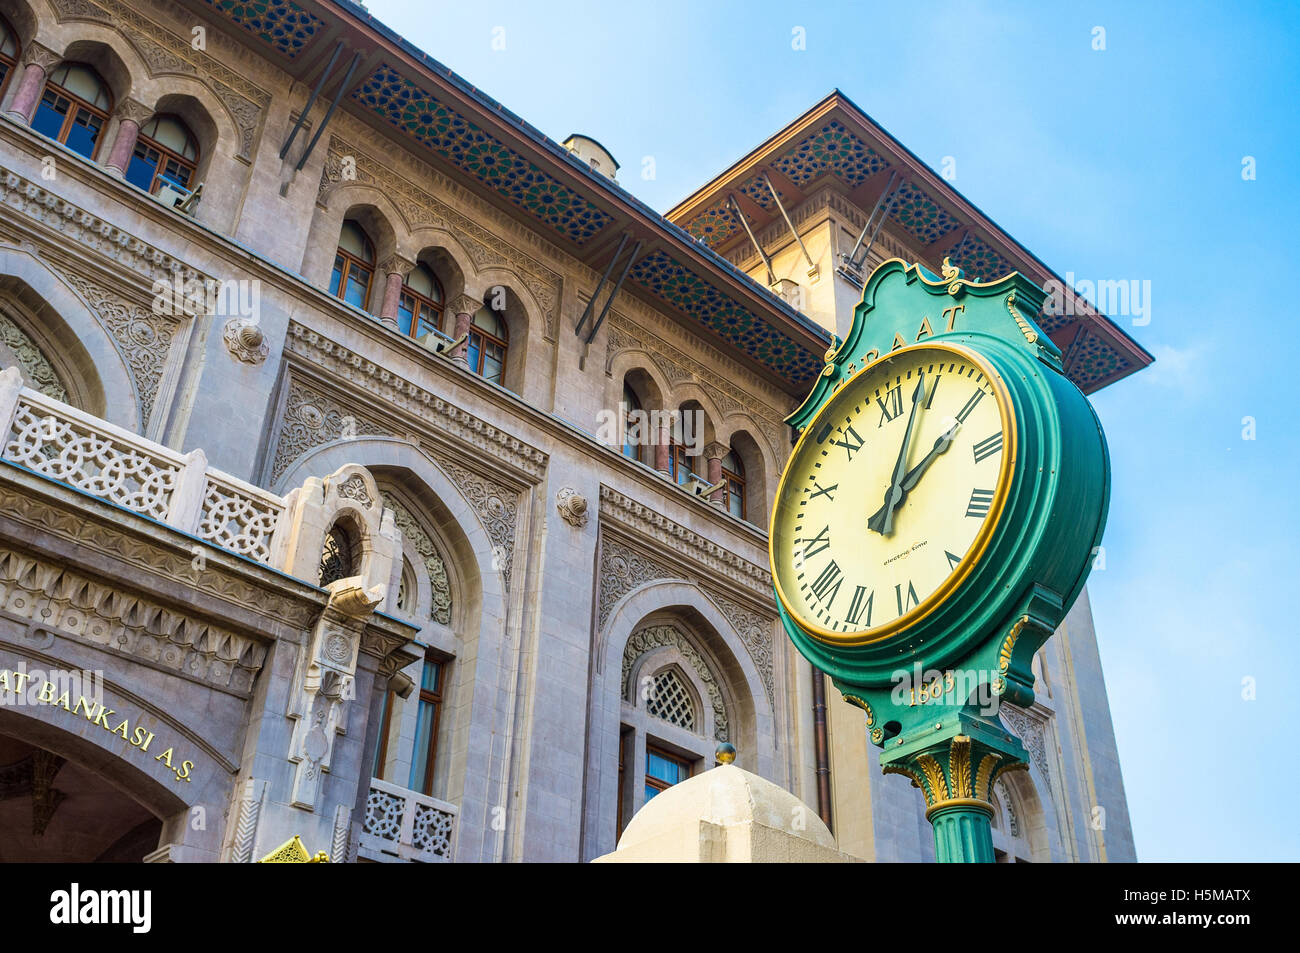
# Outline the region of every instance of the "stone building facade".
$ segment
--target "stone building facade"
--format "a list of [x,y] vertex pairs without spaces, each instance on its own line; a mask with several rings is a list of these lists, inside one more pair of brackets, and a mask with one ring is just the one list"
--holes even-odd
[[[1043,284],[1055,276],[838,93],[827,98],[663,217],[618,184],[616,162],[593,138],[553,142],[345,0],[0,0],[0,717],[0,859],[253,861],[294,835],[338,861],[584,861],[606,853],[647,796],[709,765],[719,740],[736,745],[740,764],[822,810],[844,851],[875,861],[933,857],[920,800],[901,778],[879,776],[859,712],[829,695],[825,720],[814,711],[814,674],[780,633],[765,549],[768,508],[793,434],[782,420],[806,394],[873,264],[895,255],[936,268],[945,256],[975,277],[1019,269]],[[1032,769],[1001,788],[995,843],[1008,860],[1125,860],[1135,855],[1087,598],[1039,657],[1040,700],[1005,717],[1033,753]],[[1085,393],[1115,382],[1151,359],[1113,323],[1071,294],[1063,313],[1038,316]]]

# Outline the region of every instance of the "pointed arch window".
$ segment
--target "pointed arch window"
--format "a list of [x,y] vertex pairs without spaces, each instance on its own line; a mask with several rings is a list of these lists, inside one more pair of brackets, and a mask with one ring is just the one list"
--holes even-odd
[[331,278],[330,293],[350,304],[363,310],[367,308],[374,271],[374,247],[363,228],[354,220],[348,219],[343,222]]
[[85,63],[63,63],[51,73],[31,124],[36,131],[65,145],[74,152],[93,160],[98,149],[112,108],[112,98],[107,86],[95,70]]
[[403,285],[398,308],[398,326],[403,333],[418,338],[430,333],[443,331],[442,324],[445,298],[441,284],[431,269],[423,263],[419,263],[410,273]]
[[4,18],[0,16],[0,96],[4,93],[10,76],[16,71],[17,63],[21,51],[17,36]]
[[165,184],[182,193],[189,193],[193,187],[199,156],[197,141],[186,124],[177,115],[161,114],[153,117],[141,128],[133,154],[125,175],[126,179],[140,188],[154,195]]
[[745,479],[743,464],[733,448],[722,460],[722,477],[726,482],[724,489],[726,507],[731,514],[742,520],[746,518]]
[[499,384],[503,383],[508,349],[508,331],[502,316],[484,306],[474,316],[468,339],[468,361],[470,369],[485,379]]

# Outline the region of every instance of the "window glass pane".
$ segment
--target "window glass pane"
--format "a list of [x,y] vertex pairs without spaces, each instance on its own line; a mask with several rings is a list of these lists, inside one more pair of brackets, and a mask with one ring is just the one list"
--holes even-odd
[[482,377],[486,380],[501,384],[501,377],[504,353],[500,347],[489,342],[485,342]]
[[437,662],[431,661],[426,659],[422,672],[421,690],[436,693],[440,692],[440,685],[441,665]]
[[375,752],[375,758],[372,768],[372,777],[382,778],[383,765],[380,761],[380,756],[385,746],[385,740],[383,734],[389,727],[388,721],[391,704],[392,692],[385,692],[379,715],[379,723],[381,727],[381,734],[377,741]]
[[337,296],[344,266],[344,260],[341,255],[336,257],[330,283],[330,293]]
[[427,772],[433,723],[436,705],[421,699],[417,712],[413,757],[408,787],[427,794],[425,779]]
[[372,262],[373,254],[369,240],[358,224],[351,220],[347,220],[343,224],[340,234],[338,246],[364,262]]
[[423,264],[416,266],[407,277],[406,284],[415,292],[429,298],[435,298],[433,276]]
[[677,762],[648,749],[647,754],[647,775],[671,784],[676,784],[681,778],[681,765]]
[[93,115],[83,108],[78,110],[69,129],[65,143],[72,150],[88,158],[93,156],[102,121],[99,117]]
[[440,314],[426,303],[420,303],[419,318],[415,335],[420,336],[440,330]]
[[735,482],[730,482],[728,489],[728,506],[730,513],[738,518],[744,518],[744,510],[743,487]]
[[347,285],[344,295],[344,300],[359,308],[365,308],[369,277],[369,273],[358,265],[354,263],[349,263],[349,268]]
[[468,362],[471,369],[477,372],[480,370],[480,358],[482,347],[482,337],[471,332],[468,339]]
[[108,96],[104,84],[93,70],[83,64],[65,64],[51,76],[50,81],[83,100],[101,109],[106,109],[108,105]]
[[659,789],[649,785],[646,785],[645,790],[645,798],[646,802],[650,801],[653,797],[660,793]]
[[181,156],[192,159],[196,157],[196,149],[188,129],[174,115],[155,116],[141,131],[142,136],[151,139]]
[[67,100],[47,90],[38,107],[32,122],[32,128],[41,134],[51,138],[57,139],[61,131],[69,105]]
[[151,190],[156,172],[157,153],[141,145],[137,145],[125,175],[128,182],[146,191]]
[[160,176],[179,190],[188,192],[191,170],[174,159],[169,157],[165,162]]
[[474,315],[473,324],[483,329],[494,336],[503,339],[507,338],[504,326],[496,314],[484,306]]
[[738,476],[744,476],[744,471],[743,466],[740,461],[734,450],[731,450],[723,459],[721,464],[724,470],[728,470]]
[[397,317],[399,329],[403,334],[410,334],[413,316],[414,299],[407,295],[402,295],[399,300],[398,315]]

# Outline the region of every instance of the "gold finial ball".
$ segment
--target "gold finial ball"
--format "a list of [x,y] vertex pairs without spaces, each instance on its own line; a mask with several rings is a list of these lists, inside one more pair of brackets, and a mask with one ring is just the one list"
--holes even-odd
[[725,742],[721,742],[717,747],[715,751],[715,762],[718,764],[733,764],[736,758],[736,749],[732,744]]

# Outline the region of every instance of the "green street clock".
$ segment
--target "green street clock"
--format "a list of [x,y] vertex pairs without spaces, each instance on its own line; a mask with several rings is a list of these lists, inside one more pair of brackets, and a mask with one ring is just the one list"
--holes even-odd
[[1062,619],[1082,588],[1103,530],[1110,486],[1105,437],[1087,399],[1062,373],[1060,352],[1032,321],[1046,294],[1018,273],[987,283],[969,282],[946,264],[943,277],[892,259],[870,276],[848,337],[828,354],[825,370],[809,397],[787,421],[801,433],[779,483],[770,530],[770,559],[779,611],[790,639],[866,716],[869,736],[882,750],[884,770],[909,775],[925,795],[940,859],[992,860],[990,789],[999,772],[1025,767],[1024,747],[996,718],[1000,702],[1033,703],[1032,657]]

